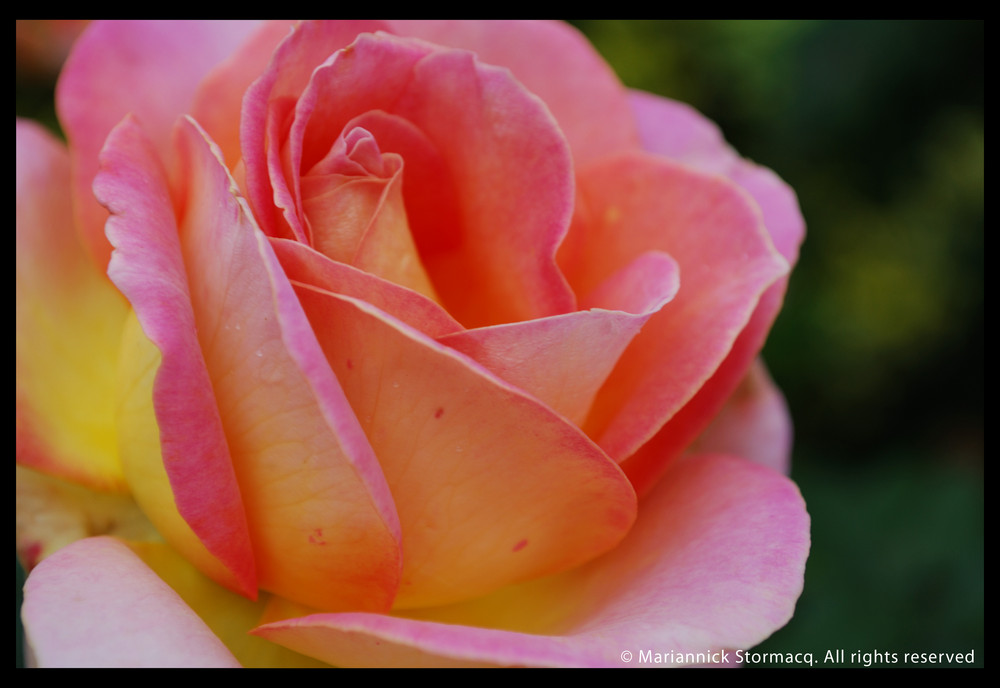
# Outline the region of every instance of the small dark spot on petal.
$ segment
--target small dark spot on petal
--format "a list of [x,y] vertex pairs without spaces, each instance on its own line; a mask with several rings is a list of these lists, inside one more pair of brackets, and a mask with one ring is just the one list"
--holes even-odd
[[528,539],[523,539],[513,546],[512,551],[517,552],[524,548],[528,543]]
[[353,369],[354,366],[352,361],[351,359],[347,359],[346,361],[346,365],[348,369]]
[[439,418],[443,415],[444,411],[443,407],[438,407],[435,412],[434,415],[435,418]]

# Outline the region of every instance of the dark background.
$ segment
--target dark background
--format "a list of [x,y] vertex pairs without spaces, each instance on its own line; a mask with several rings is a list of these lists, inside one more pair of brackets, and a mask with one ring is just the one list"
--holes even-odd
[[[764,353],[771,372],[786,394],[797,427],[792,476],[799,484],[812,517],[812,546],[803,594],[792,621],[757,649],[768,652],[812,652],[819,664],[829,649],[850,653],[893,653],[873,665],[902,666],[904,652],[975,652],[976,665],[984,664],[984,430],[983,426],[984,204],[984,24],[980,21],[576,21],[628,85],[689,102],[719,124],[729,141],[745,156],[774,169],[797,191],[808,231],[786,301]],[[17,72],[17,113],[51,123],[51,79]]]

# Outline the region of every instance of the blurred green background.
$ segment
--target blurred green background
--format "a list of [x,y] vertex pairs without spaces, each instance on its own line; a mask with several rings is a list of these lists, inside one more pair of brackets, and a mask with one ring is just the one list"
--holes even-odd
[[773,652],[814,652],[819,662],[826,650],[896,652],[901,665],[903,652],[974,652],[982,666],[984,645],[983,321],[984,307],[984,26],[982,22],[882,21],[576,21],[628,85],[689,102],[719,124],[730,143],[745,156],[776,171],[797,191],[808,231],[783,310],[765,348],[765,358],[779,386],[785,391],[796,425],[792,475],[799,484],[812,517],[812,546],[803,594],[792,621],[758,649]]
[[[984,663],[984,431],[983,427],[984,201],[984,24],[980,21],[576,21],[628,85],[689,102],[719,124],[730,143],[745,156],[776,170],[798,193],[808,232],[783,310],[764,352],[771,372],[787,396],[796,425],[793,471],[812,516],[812,546],[803,594],[792,621],[757,649],[769,652],[813,652],[819,662],[827,650],[896,653],[900,666],[903,652],[975,652],[976,665]],[[51,121],[51,82],[18,72],[17,114]]]

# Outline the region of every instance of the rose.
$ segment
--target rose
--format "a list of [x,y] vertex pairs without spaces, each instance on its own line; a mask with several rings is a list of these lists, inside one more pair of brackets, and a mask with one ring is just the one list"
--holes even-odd
[[[794,485],[774,471],[725,454],[736,452],[772,465],[786,460],[788,429],[783,403],[758,363],[723,409],[756,354],[777,310],[802,229],[794,197],[772,173],[737,158],[710,124],[682,105],[625,90],[575,31],[554,24],[310,24],[262,27],[110,23],[88,30],[64,71],[57,96],[73,162],[36,128],[18,123],[18,462],[101,490],[127,490],[171,546],[90,539],[68,546],[40,563],[26,585],[25,631],[40,663],[195,663],[233,660],[183,603],[190,605],[243,663],[296,663],[304,658],[244,636],[247,631],[333,664],[485,663],[620,666],[629,650],[692,652],[753,645],[787,620],[798,595],[808,538],[807,517]],[[93,530],[141,537],[143,524],[128,499],[83,492],[19,471],[19,549],[33,561],[81,535],[78,521],[115,514]],[[89,256],[65,238],[74,219]],[[56,345],[67,337],[78,344],[71,359]]]

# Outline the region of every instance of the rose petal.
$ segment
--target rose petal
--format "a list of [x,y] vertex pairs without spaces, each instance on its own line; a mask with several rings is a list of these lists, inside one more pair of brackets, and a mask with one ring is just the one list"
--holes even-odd
[[268,620],[267,612],[273,605],[275,598],[265,593],[259,600],[253,601],[232,592],[212,582],[166,544],[155,542],[129,542],[128,546],[156,576],[172,588],[234,655],[241,665],[248,668],[320,667],[325,664],[249,634],[250,629]]
[[[274,165],[280,171],[281,141],[269,127],[282,120],[272,108],[281,103],[284,112],[288,112],[308,83],[314,69],[336,51],[352,43],[359,33],[378,30],[384,26],[381,22],[361,21],[341,21],[337,22],[304,22],[294,27],[293,31],[276,49],[267,68],[245,93],[240,123],[240,137],[246,170],[247,197],[264,232],[271,236],[304,237],[305,232],[282,175],[272,180],[269,171]],[[280,187],[272,186],[272,182],[282,182]]]
[[[175,336],[200,338],[190,344],[185,356],[202,356],[221,417],[232,460],[218,455],[238,480],[261,586],[327,609],[352,608],[385,609],[391,602],[398,579],[398,525],[389,495],[375,459],[312,335],[287,282],[219,157],[189,119],[179,127],[177,140],[186,195],[177,201],[183,209],[182,242],[174,251],[183,254],[191,296],[191,326],[176,325],[168,331]],[[207,499],[202,495],[213,485],[201,474],[187,477],[176,471],[170,476],[177,486],[173,494],[201,505],[207,518],[219,520],[225,503]],[[179,433],[175,442],[198,441],[205,429],[185,435],[180,420],[172,420],[165,391],[156,405],[161,433]],[[148,263],[166,258],[149,252],[155,241],[147,238],[133,256],[131,269],[148,280],[166,270]],[[204,449],[195,445],[190,452],[191,460],[205,462]],[[151,219],[172,209],[143,212],[146,227]],[[211,411],[189,416],[204,426]],[[188,395],[181,409],[190,412],[194,403]],[[138,197],[125,193],[122,202],[135,203]],[[172,270],[184,272],[175,254]],[[142,150],[138,140],[123,150]]]
[[639,494],[643,496],[658,479],[669,462],[678,456],[697,438],[717,415],[744,377],[748,368],[760,351],[781,304],[788,277],[783,277],[764,292],[750,321],[740,334],[724,361],[693,398],[678,411],[657,434],[620,464]]
[[396,502],[403,533],[403,572],[396,607],[440,604],[481,595],[500,586],[575,566],[613,547],[630,527],[635,507],[631,488],[614,464],[576,428],[533,399],[496,378],[465,357],[441,345],[364,302],[301,285],[297,291],[324,350],[380,460]]
[[318,68],[296,106],[295,120],[289,133],[288,164],[272,159],[270,174],[292,174],[280,190],[279,206],[297,202],[298,169],[308,169],[323,157],[351,119],[364,112],[381,109],[411,121],[431,142],[444,161],[450,176],[439,183],[452,185],[458,203],[459,228],[439,226],[444,214],[434,220],[435,231],[459,238],[451,245],[431,251],[421,241],[426,232],[415,217],[410,221],[424,264],[441,301],[455,318],[469,326],[525,320],[574,310],[573,298],[554,262],[555,250],[567,228],[572,202],[572,177],[567,144],[545,107],[511,78],[508,71],[478,64],[471,54],[458,51],[435,51],[428,44],[366,34]]
[[589,309],[559,316],[458,332],[437,338],[439,342],[466,354],[506,381],[533,395],[551,408],[576,424],[582,424],[595,396],[622,353],[649,318],[675,295],[679,286],[677,264],[663,253],[651,252],[642,255],[607,280],[584,301],[583,305]]
[[232,169],[241,157],[239,134],[239,124],[244,95],[250,86],[266,69],[274,51],[293,29],[294,23],[286,20],[267,21],[253,33],[224,61],[211,70],[198,86],[190,112],[193,117],[219,146],[227,165]]
[[638,139],[626,91],[613,71],[582,34],[569,25],[558,22],[490,21],[390,21],[393,32],[419,37],[441,45],[471,50],[484,63],[508,68],[527,89],[541,98],[552,112],[569,143],[576,164],[582,164],[614,152],[638,147]]
[[632,91],[630,98],[645,150],[666,156],[706,172],[724,174],[749,192],[761,209],[767,229],[775,246],[791,265],[796,264],[799,246],[804,238],[805,226],[794,191],[772,171],[741,158],[725,141],[717,126],[689,105],[644,92]]
[[431,337],[436,337],[461,330],[462,326],[443,309],[434,302],[420,294],[345,264],[334,261],[301,243],[284,239],[271,239],[271,244],[285,272],[290,280],[359,299],[375,306]]
[[125,490],[125,481],[116,450],[114,428],[114,369],[127,308],[120,294],[90,262],[75,234],[70,199],[70,165],[65,149],[38,125],[17,119],[16,130],[16,462],[102,490]]
[[[119,367],[125,385],[119,394],[118,429],[119,447],[129,482],[139,502],[165,535],[220,583],[252,596],[257,593],[254,561],[242,504],[212,388],[199,345],[182,254],[165,175],[150,141],[131,115],[111,132],[101,158],[102,169],[95,180],[95,193],[109,210],[108,237],[116,249],[109,266],[109,276],[130,300],[146,334],[139,333],[134,316],[126,334]],[[155,419],[148,403],[151,398],[156,407]]]
[[366,272],[412,289],[433,299],[434,291],[418,256],[407,218],[402,192],[403,159],[395,153],[382,154],[372,133],[356,125],[333,146],[334,159],[316,167],[301,180],[302,204],[313,245],[323,253],[338,261],[349,263]]
[[637,153],[611,157],[579,171],[579,213],[560,255],[562,266],[577,293],[587,293],[609,274],[644,251],[660,250],[670,254],[679,264],[681,284],[676,298],[650,320],[628,348],[598,396],[583,428],[612,456],[621,462],[652,437],[701,387],[724,360],[749,319],[765,289],[787,272],[787,262],[774,250],[751,199],[736,186],[718,177],[705,175],[664,159]]
[[74,210],[86,244],[98,266],[104,270],[112,250],[103,233],[107,213],[93,198],[91,186],[98,169],[98,155],[109,132],[130,111],[141,119],[161,155],[168,151],[171,128],[175,118],[189,109],[198,84],[211,68],[232,53],[255,28],[254,22],[184,21],[111,21],[94,23],[84,32],[66,63],[57,86],[56,101],[59,117],[73,153]]
[[[190,192],[182,234],[199,324],[205,329],[203,344],[246,507],[262,588],[323,608],[385,609],[392,601],[399,578],[399,523],[386,482],[368,443],[320,349],[290,285],[215,149],[190,119],[182,128],[179,144],[188,166],[183,174]],[[225,264],[229,278],[220,281],[217,276]],[[228,217],[239,220],[227,226]]]
[[413,611],[405,617],[364,614],[322,614],[268,624],[253,633],[340,666],[411,666],[489,664],[541,666],[625,666],[623,650],[631,651],[631,666],[640,666],[639,652],[705,652],[754,646],[788,621],[802,588],[804,566],[809,547],[809,519],[795,484],[769,469],[732,457],[706,454],[674,462],[655,491],[642,503],[637,524],[617,549],[577,570],[500,591],[489,597],[449,607]]
[[705,172],[725,174],[739,158],[738,154],[726,143],[718,126],[687,104],[645,92],[633,90],[629,92],[630,103],[639,132],[643,149],[687,164]]
[[787,405],[781,392],[775,385],[762,361],[758,358],[736,391],[691,449],[695,453],[727,453],[741,456],[785,474],[789,473],[792,442],[792,424]]
[[26,580],[22,613],[26,642],[37,666],[49,667],[239,667],[238,662],[189,607],[123,544],[111,538],[102,537],[82,540],[61,550],[41,563]]
[[[804,236],[804,224],[794,192],[771,171],[743,159],[726,144],[718,128],[690,106],[649,94],[634,91],[631,97],[646,149],[668,156],[705,171],[726,175],[752,195],[762,212],[765,225],[776,248],[792,267],[797,260],[799,247]],[[775,282],[762,296],[754,313],[724,362],[699,391],[654,438],[621,465],[641,495],[657,480],[667,464],[700,434],[732,393],[761,349],[782,302],[787,283],[786,276]]]

